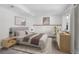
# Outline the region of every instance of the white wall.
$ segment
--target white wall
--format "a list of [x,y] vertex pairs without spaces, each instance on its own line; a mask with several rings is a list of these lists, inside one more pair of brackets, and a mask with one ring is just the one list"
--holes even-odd
[[9,28],[13,26],[14,26],[14,22],[15,18],[13,17],[17,16],[21,16],[21,15],[14,12],[8,9],[1,7],[0,8],[0,39],[2,39],[8,36],[9,32]]
[[[50,24],[61,24],[62,23],[62,19],[61,16],[47,16],[50,17]],[[42,24],[43,16],[36,16],[32,17],[33,21],[33,24]],[[31,22],[32,22],[32,21],[31,20]]]
[[50,23],[51,24],[62,24],[62,16],[51,16]]
[[34,18],[33,20],[33,17],[29,16],[28,18],[26,15],[26,26],[31,26],[36,22]]

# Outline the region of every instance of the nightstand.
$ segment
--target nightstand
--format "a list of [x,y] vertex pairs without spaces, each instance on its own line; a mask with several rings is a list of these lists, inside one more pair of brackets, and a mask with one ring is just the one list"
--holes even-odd
[[7,37],[9,38],[5,38],[2,42],[2,47],[4,48],[8,48],[16,44],[16,37]]

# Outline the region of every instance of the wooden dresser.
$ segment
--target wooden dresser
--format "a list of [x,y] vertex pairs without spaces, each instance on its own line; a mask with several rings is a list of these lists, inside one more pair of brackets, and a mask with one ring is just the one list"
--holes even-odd
[[2,47],[4,48],[8,48],[16,44],[16,38],[14,37],[7,37],[9,38],[5,38],[2,42]]
[[71,38],[70,33],[64,32],[61,33],[58,33],[57,36],[57,43],[60,50],[60,51],[69,52],[70,52],[70,38],[71,40],[70,36]]

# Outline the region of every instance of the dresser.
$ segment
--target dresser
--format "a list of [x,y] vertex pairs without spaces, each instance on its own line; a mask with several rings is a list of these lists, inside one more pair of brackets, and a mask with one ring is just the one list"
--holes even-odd
[[14,37],[7,37],[9,38],[5,38],[2,42],[2,47],[4,48],[8,48],[16,44],[16,38]]
[[60,32],[62,33],[57,33],[57,38],[56,39],[58,47],[60,51],[69,52],[70,52],[70,42],[71,38],[70,33],[66,32]]

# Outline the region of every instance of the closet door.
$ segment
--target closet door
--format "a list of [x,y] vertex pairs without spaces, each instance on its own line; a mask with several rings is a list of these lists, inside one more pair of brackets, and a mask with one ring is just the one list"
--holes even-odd
[[74,13],[75,25],[75,31],[74,35],[75,35],[74,41],[74,45],[75,53],[78,53],[79,55],[79,5],[76,5],[74,9]]

